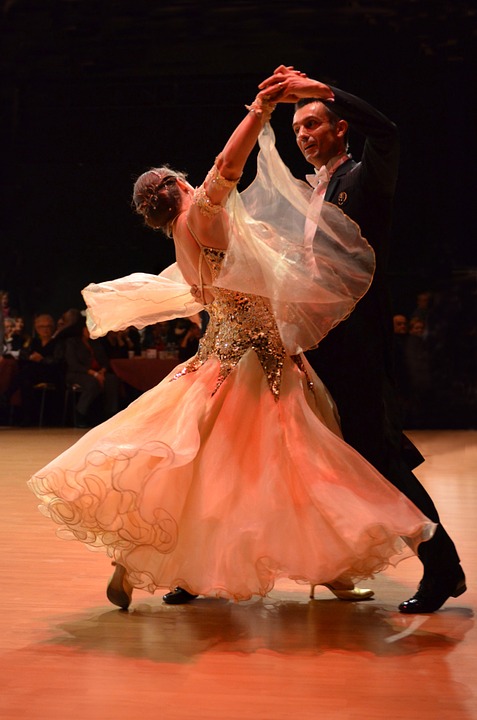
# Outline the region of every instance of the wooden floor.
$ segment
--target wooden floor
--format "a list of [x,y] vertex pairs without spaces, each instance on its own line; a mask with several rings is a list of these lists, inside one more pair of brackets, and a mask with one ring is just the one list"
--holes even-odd
[[473,610],[477,603],[477,431],[422,431],[410,433],[428,461],[417,471],[439,508],[443,522],[457,544],[468,580],[468,592],[430,616],[403,616],[396,611],[397,604],[413,593],[420,576],[420,564],[414,557],[372,581],[376,599],[359,604],[336,601],[326,589],[309,602],[306,589],[288,581],[275,588],[267,599],[237,604],[204,598],[184,607],[165,606],[159,597],[137,591],[129,613],[120,612],[108,603],[104,590],[111,571],[107,557],[56,537],[52,523],[39,515],[36,499],[25,486],[29,475],[71,444],[83,431],[68,429],[0,429],[0,483],[3,511],[0,526],[1,567],[0,664],[0,717],[4,720],[149,720],[244,720],[372,719],[460,720],[477,718],[477,638]]

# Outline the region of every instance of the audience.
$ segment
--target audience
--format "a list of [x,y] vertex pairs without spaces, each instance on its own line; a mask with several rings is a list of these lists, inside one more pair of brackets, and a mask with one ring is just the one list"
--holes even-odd
[[183,362],[191,358],[197,352],[200,338],[202,335],[201,327],[195,322],[188,320],[184,331],[181,336],[179,344],[178,357],[179,361]]
[[4,327],[3,344],[2,355],[8,357],[17,358],[19,354],[22,344],[22,340],[21,336],[14,332],[15,328],[15,319],[7,316],[3,318]]
[[393,317],[393,330],[396,335],[406,335],[408,331],[408,320],[406,316],[402,314],[395,314]]
[[[46,382],[64,389],[65,381],[79,387],[76,419],[81,426],[88,426],[117,412],[120,405],[131,401],[138,394],[121,391],[119,381],[110,368],[109,360],[141,355],[148,351],[155,351],[158,357],[175,357],[181,363],[195,354],[207,320],[206,313],[190,318],[153,324],[140,331],[134,328],[109,334],[100,340],[91,341],[85,328],[85,319],[80,309],[69,308],[55,321],[49,313],[38,314],[33,318],[32,337],[26,332],[22,314],[12,310],[8,291],[0,291],[0,357],[17,358],[18,368],[16,378],[0,399],[5,414],[10,397],[20,388],[22,408],[19,416],[21,424],[27,425],[35,421],[34,387]],[[475,427],[477,422],[477,287],[475,276],[469,273],[440,288],[426,288],[416,294],[415,302],[407,309],[397,309],[393,318],[394,332],[394,358],[397,382],[405,426],[409,429],[427,427]],[[94,415],[94,405],[99,406],[101,400],[102,411]]]
[[406,420],[408,427],[417,428],[424,428],[429,426],[433,406],[432,383],[432,370],[428,344],[425,335],[425,322],[418,317],[413,317],[409,322],[409,329],[404,350],[404,359],[406,372],[408,380],[407,415]]
[[[116,375],[111,371],[108,357],[105,352],[102,340],[91,340],[84,316],[78,324],[81,326],[81,336],[76,332],[64,341],[64,357],[66,365],[66,381],[68,385],[79,390],[75,416],[75,426],[82,428],[90,427],[110,417],[118,412],[120,404],[119,381]],[[94,404],[97,399],[102,399],[102,411],[93,416]]]
[[12,317],[13,313],[10,307],[10,297],[9,292],[4,290],[0,290],[0,313],[3,318]]
[[473,428],[477,426],[477,286],[475,273],[469,272],[454,276],[453,280],[440,287],[418,293],[406,331],[406,314],[397,311],[394,320],[394,354],[398,386],[403,410],[405,427],[448,428],[460,427]]
[[19,357],[18,373],[15,379],[15,389],[20,388],[21,396],[20,421],[22,425],[26,426],[36,423],[35,411],[37,410],[35,399],[35,389],[43,384],[62,392],[64,388],[64,373],[62,364],[56,353],[57,340],[53,337],[55,328],[54,318],[48,314],[41,314],[35,317],[33,325],[34,333],[29,342],[20,350]]
[[155,350],[160,357],[167,353],[177,355],[178,351],[178,346],[176,332],[176,323],[173,321],[158,322],[145,328],[145,331],[142,346],[143,350]]
[[399,313],[393,316],[394,344],[393,342],[395,379],[397,386],[397,393],[401,408],[401,412],[404,426],[408,427],[408,411],[410,400],[410,380],[407,366],[406,353],[406,348],[408,333],[408,319],[406,315]]
[[433,293],[428,290],[417,293],[416,301],[416,305],[411,314],[411,318],[417,318],[426,323],[428,318],[429,310],[433,300]]
[[84,322],[84,317],[81,311],[76,308],[71,308],[62,313],[62,314],[57,321],[54,337],[59,341],[58,345],[63,345],[66,340],[70,337],[81,335]]
[[139,334],[134,332],[135,328],[128,328],[127,330],[121,331],[109,331],[104,338],[101,339],[105,352],[109,359],[124,359],[134,355],[140,355],[141,353]]

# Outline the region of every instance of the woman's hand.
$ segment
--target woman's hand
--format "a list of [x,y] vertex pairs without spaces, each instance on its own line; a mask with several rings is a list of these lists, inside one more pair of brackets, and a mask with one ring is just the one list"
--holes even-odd
[[287,66],[281,65],[275,70],[273,75],[260,83],[258,98],[267,98],[274,103],[282,102],[287,103],[294,103],[303,98],[314,97],[321,99],[332,100],[334,96],[331,88],[323,83],[310,78],[304,73],[295,69],[291,66]]

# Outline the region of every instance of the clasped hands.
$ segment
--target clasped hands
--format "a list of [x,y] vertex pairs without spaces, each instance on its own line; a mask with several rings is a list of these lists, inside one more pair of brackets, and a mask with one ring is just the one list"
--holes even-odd
[[92,370],[88,371],[88,374],[91,374],[97,381],[100,385],[102,387],[104,386],[106,370],[106,368],[101,368],[97,371]]
[[275,69],[273,75],[269,77],[259,84],[259,92],[256,98],[266,102],[279,103],[279,102],[288,103],[294,103],[303,98],[313,97],[325,100],[332,100],[334,96],[333,92],[329,86],[316,80],[311,79],[304,73],[293,68],[293,66],[286,66],[282,65]]

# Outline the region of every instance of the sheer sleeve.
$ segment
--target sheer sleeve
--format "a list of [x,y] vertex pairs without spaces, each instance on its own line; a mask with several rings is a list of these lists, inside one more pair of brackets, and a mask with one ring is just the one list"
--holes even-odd
[[[358,301],[366,292],[372,280],[375,264],[374,251],[362,236],[359,227],[336,206],[322,201],[310,203],[312,189],[305,183],[293,177],[276,150],[274,132],[268,123],[261,133],[256,177],[250,186],[240,194],[233,190],[228,200],[226,208],[230,217],[230,242],[224,263],[215,285],[243,292],[256,294],[269,298],[282,340],[288,353],[293,354],[315,347],[330,330],[349,315]],[[305,241],[305,223],[308,217],[317,227],[314,237]]]
[[139,329],[154,323],[180,317],[189,317],[203,310],[203,305],[197,302],[191,294],[190,289],[176,263],[157,275],[142,273],[136,273],[117,279],[87,286],[82,292],[87,308],[87,325],[93,338],[101,337],[109,331],[115,331],[127,328],[131,325]]
[[[374,251],[362,236],[358,226],[337,207],[325,202],[310,202],[312,190],[307,184],[293,177],[276,150],[274,134],[268,123],[260,135],[256,177],[250,186],[240,194],[233,189],[225,206],[230,220],[229,246],[220,273],[214,284],[231,290],[263,296],[269,299],[285,349],[291,355],[316,346],[331,329],[349,315],[370,285],[374,271]],[[111,330],[120,330],[132,325],[139,329],[159,321],[194,315],[204,307],[192,296],[190,289],[178,267],[176,263],[157,276],[141,273],[85,287],[83,294],[87,307],[87,320],[92,337],[99,337]],[[307,220],[316,225],[316,233],[305,241],[305,224]]]

